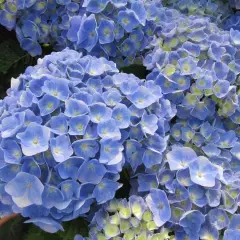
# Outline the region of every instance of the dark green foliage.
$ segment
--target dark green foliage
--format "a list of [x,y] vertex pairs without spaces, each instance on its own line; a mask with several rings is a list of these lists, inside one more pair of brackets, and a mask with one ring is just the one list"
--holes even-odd
[[116,193],[116,198],[128,198],[129,196],[129,194],[131,186],[129,181],[130,181],[127,169],[123,169],[123,170],[120,174],[120,178],[119,182],[123,184],[123,185]]
[[21,49],[17,40],[14,33],[13,32],[9,32],[2,27],[0,27],[0,37],[1,35],[0,44],[0,98],[4,97],[5,95],[6,90],[10,87],[10,81],[12,77],[16,77],[25,70],[27,66],[32,65],[36,63],[36,59],[33,58],[27,53]]
[[43,232],[42,230],[37,227],[33,225],[28,225],[30,226],[28,232],[23,236],[23,240],[62,240],[61,237],[60,237],[56,234],[52,234]]
[[81,218],[79,218],[70,222],[67,222],[63,224],[63,226],[65,230],[64,232],[60,231],[54,234],[47,233],[43,231],[39,228],[32,224],[24,224],[25,219],[21,216],[17,216],[17,217],[9,221],[3,225],[0,229],[0,239],[3,240],[73,240],[75,235],[77,234],[81,234],[83,236],[87,236],[88,230],[88,225],[86,221]]
[[11,220],[6,223],[1,227],[0,228],[0,239],[3,240],[22,240],[24,239],[23,236],[24,231],[26,230],[24,225],[23,224],[23,218],[19,216],[17,216],[17,217]]
[[131,65],[127,67],[121,68],[120,71],[126,73],[130,74],[131,73],[135,75],[136,76],[141,79],[145,79],[148,73],[149,73],[147,69],[143,66],[142,65],[134,64],[135,65]]
[[60,231],[56,234],[62,239],[60,240],[73,240],[75,235],[77,234],[81,234],[83,236],[87,236],[88,234],[88,223],[84,220],[82,218],[78,218],[78,219],[68,222],[64,223],[63,226],[65,230],[64,232]]
[[[10,87],[10,81],[12,77],[14,78],[18,77],[21,73],[24,73],[25,69],[29,66],[31,66],[36,65],[37,61],[37,57],[32,57],[26,52],[22,50],[17,39],[16,40],[15,34],[14,32],[10,32],[8,31],[4,28],[0,26],[0,82],[0,98],[4,98],[6,90]],[[43,54],[41,58],[45,55],[51,53],[52,50],[51,47],[43,47]]]

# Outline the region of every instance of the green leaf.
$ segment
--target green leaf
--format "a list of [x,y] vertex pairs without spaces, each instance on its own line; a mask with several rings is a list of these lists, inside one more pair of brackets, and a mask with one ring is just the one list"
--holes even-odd
[[43,231],[39,228],[36,226],[32,224],[30,226],[29,224],[29,229],[27,233],[25,235],[23,239],[24,240],[61,240],[63,239],[56,234],[51,234]]
[[127,67],[124,67],[120,69],[120,72],[128,73],[128,74],[132,73],[133,74],[139,78],[141,79],[145,79],[149,72],[148,71],[144,66],[136,64],[134,64]]
[[83,236],[87,236],[88,234],[88,223],[82,218],[78,218],[78,219],[68,222],[64,223],[63,226],[65,230],[64,232],[59,231],[59,232],[56,233],[61,237],[62,240],[73,240],[75,236],[75,235],[79,234]]
[[5,240],[23,240],[23,233],[24,229],[23,218],[20,216],[15,217],[17,218],[12,219],[7,222],[2,226],[1,225],[0,232],[0,239]]
[[129,179],[130,179],[127,169],[123,169],[123,170],[120,174],[120,178],[119,182],[123,184],[124,185],[120,188],[118,190],[116,193],[116,198],[128,198],[129,196],[129,194],[131,187]]
[[[22,240],[73,240],[75,236],[75,235],[79,234],[83,236],[87,236],[88,232],[88,226],[87,222],[83,219],[82,218],[78,218],[78,219],[71,221],[63,223],[64,231],[58,231],[57,233],[53,234],[48,233],[43,231],[39,228],[36,226],[32,224],[25,224],[28,226],[28,230],[24,236]],[[0,239],[4,239],[8,240],[8,238],[0,238]],[[9,239],[14,240],[16,239],[9,238]]]
[[8,70],[11,66],[15,64],[27,55],[24,51],[21,50],[15,41],[11,40],[7,40],[0,43],[0,53],[1,51],[0,60],[0,73],[6,74]]
[[52,52],[52,46],[42,46],[43,52],[42,56],[35,57],[31,57],[31,55],[21,49],[20,45],[17,39],[16,40],[16,35],[14,31],[7,31],[4,27],[0,25],[0,62],[0,98],[4,98],[6,90],[10,87],[10,81],[12,77],[17,78],[20,74],[24,73],[27,67],[30,66],[36,65],[38,57],[42,57]]

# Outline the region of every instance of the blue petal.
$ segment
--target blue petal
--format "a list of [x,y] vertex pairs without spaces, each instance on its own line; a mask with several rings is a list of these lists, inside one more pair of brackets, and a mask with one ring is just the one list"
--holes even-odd
[[79,169],[79,176],[78,178],[80,182],[85,183],[91,183],[96,184],[100,183],[102,179],[106,172],[106,169],[103,164],[99,163],[97,160],[93,159],[94,160],[85,161],[81,166]]
[[132,10],[128,10],[122,11],[124,10],[120,11],[119,10],[118,17],[118,23],[128,32],[132,32],[132,30],[136,28],[139,24],[139,22],[136,17],[135,12]]
[[106,107],[106,105],[102,103],[96,103],[90,106],[90,117],[92,122],[97,123],[102,122],[100,121],[105,121],[111,118],[112,112],[110,108]]
[[18,133],[17,137],[20,141],[23,153],[27,156],[32,156],[38,153],[40,153],[48,150],[49,144],[50,134],[50,130],[46,127],[35,123],[31,123],[23,133]]
[[56,81],[56,79],[51,79],[49,80],[44,82],[44,86],[42,88],[43,91],[47,94],[59,99],[60,100],[64,101],[68,99],[69,95],[69,91],[68,82],[64,80],[60,80],[60,79]]
[[59,107],[60,101],[56,98],[50,95],[46,95],[48,94],[44,95],[41,99],[42,100],[39,100],[38,104],[40,111],[41,116],[44,116],[53,112]]
[[150,193],[146,198],[146,202],[148,206],[153,214],[153,218],[157,226],[161,226],[170,219],[171,215],[171,211],[167,198],[166,194],[164,191],[157,189],[152,189]]
[[99,136],[103,139],[110,139],[120,140],[121,138],[121,134],[119,129],[116,125],[116,123],[114,119],[110,119],[103,122],[100,122],[97,127],[97,131]]
[[179,225],[182,226],[187,234],[194,239],[194,238],[198,238],[198,236],[201,226],[205,220],[205,218],[203,214],[200,211],[194,210],[187,212],[182,216],[180,220]]
[[42,194],[42,196],[43,206],[44,206],[49,209],[53,207],[56,207],[59,203],[63,202],[64,198],[62,193],[59,189],[54,186],[50,185],[45,185],[44,190]]
[[96,140],[86,139],[82,139],[84,140],[79,140],[74,142],[73,144],[73,148],[76,155],[85,159],[92,158],[94,158],[97,153],[99,150],[99,146],[97,141]]
[[20,164],[22,156],[22,152],[21,149],[17,143],[18,142],[8,139],[4,140],[4,138],[1,144],[2,149],[4,154],[4,159],[6,163],[16,164]]
[[162,154],[159,153],[151,150],[149,149],[145,151],[143,156],[143,160],[142,160],[144,165],[148,168],[150,168],[161,163],[162,161]]
[[63,135],[67,133],[68,131],[68,123],[67,119],[64,114],[61,113],[57,116],[53,116],[50,121],[50,125],[51,129],[52,132],[59,135]]
[[43,54],[42,53],[42,51],[41,47],[38,42],[32,40],[28,38],[24,38],[26,39],[22,39],[20,43],[21,47],[26,51],[33,57],[39,55]]
[[36,162],[32,157],[26,157],[22,159],[23,161],[23,163],[21,171],[24,172],[31,174],[37,177],[38,178],[42,177],[41,176],[41,170],[39,166]]
[[58,162],[62,162],[67,159],[73,154],[73,150],[71,144],[71,142],[68,136],[66,135],[62,135],[55,138],[52,138],[50,141],[51,152],[52,152],[54,159]]
[[101,204],[106,202],[114,198],[116,192],[118,188],[119,188],[123,185],[108,179],[103,179],[95,188],[93,192],[93,195],[96,199],[98,204]]
[[142,109],[148,107],[156,101],[156,97],[145,87],[144,86],[140,86],[134,93],[128,96],[128,98],[138,109]]
[[21,172],[19,173],[18,173],[14,179],[9,182],[8,183],[5,187],[6,192],[11,195],[13,200],[19,208],[20,207],[26,207],[35,204],[39,205],[42,204],[42,195],[44,187],[43,186],[39,179],[32,175],[27,173]]
[[59,174],[62,179],[66,179],[71,178],[75,180],[78,178],[78,170],[84,161],[84,159],[82,158],[76,157],[72,157],[57,165],[56,168]]
[[99,43],[101,44],[105,44],[113,42],[114,38],[114,22],[110,20],[100,19],[98,30],[99,38]]
[[171,171],[176,170],[187,168],[190,162],[194,161],[197,156],[195,152],[191,148],[185,147],[181,147],[183,148],[175,148],[167,154],[168,163],[169,163]]
[[6,182],[8,182],[15,178],[15,177],[21,170],[21,165],[11,164],[7,164],[9,165],[5,165],[0,168],[0,177],[1,181]]
[[89,0],[87,3],[87,11],[94,13],[99,13],[103,11],[107,5],[110,0]]
[[64,114],[69,117],[73,117],[80,116],[87,114],[89,111],[89,109],[87,105],[82,101],[80,100],[70,99],[65,102],[65,110]]
[[118,142],[114,140],[110,139],[104,139],[100,141],[101,147],[99,163],[104,163],[108,165],[113,165],[117,164],[121,162],[123,157],[122,154],[123,146]]
[[151,190],[151,189],[158,188],[158,182],[156,174],[140,174],[138,177],[138,191],[141,192],[147,192]]

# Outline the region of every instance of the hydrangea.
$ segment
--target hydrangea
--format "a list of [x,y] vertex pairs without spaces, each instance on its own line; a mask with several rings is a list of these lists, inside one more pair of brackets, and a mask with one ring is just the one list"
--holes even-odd
[[[221,29],[207,19],[196,15],[188,16],[182,14],[175,10],[158,7],[155,21],[161,30],[151,43],[150,49],[144,60],[145,66],[151,71],[146,80],[152,81],[162,89],[163,97],[176,105],[176,116],[169,120],[165,135],[169,137],[161,153],[161,162],[155,162],[155,154],[148,158],[153,164],[149,164],[137,169],[137,174],[130,171],[132,188],[130,194],[139,194],[143,196],[153,188],[165,191],[171,210],[171,220],[163,227],[171,227],[174,231],[177,239],[218,239],[229,226],[227,213],[231,216],[236,216],[239,203],[239,142],[239,124],[238,120],[239,101],[238,85],[239,65],[239,32],[234,30],[228,32]],[[213,209],[215,212],[217,218],[213,221]],[[236,230],[231,236],[238,236]],[[218,227],[221,222],[224,227]]]
[[42,54],[42,46],[48,45],[55,46],[55,49],[60,50],[65,48],[67,44],[66,34],[70,25],[70,19],[74,16],[80,14],[80,7],[81,1],[71,1],[53,0],[49,1],[43,0],[19,1],[14,0],[10,1],[5,1],[0,9],[0,24],[10,30],[14,29],[21,46],[25,50],[33,56],[40,55]]
[[[0,23],[10,30],[14,28],[22,48],[27,51],[33,56],[40,55],[42,52],[41,45],[52,45],[57,50],[61,50],[67,47],[83,52],[85,55],[89,53],[98,57],[103,56],[113,59],[119,65],[129,65],[134,62],[142,62],[142,56],[138,53],[143,52],[151,39],[156,27],[150,16],[154,4],[149,1],[133,1],[129,0],[119,1],[111,0],[98,1],[94,0],[76,1],[62,1],[57,0],[47,1],[44,0],[40,1],[35,0],[22,4],[17,1],[5,2],[0,13]],[[157,5],[161,6],[160,0]]]
[[[131,74],[119,73],[114,63],[105,59],[82,55],[73,50],[65,49],[64,51],[52,54],[38,61],[38,65],[27,68],[25,73],[12,81],[12,87],[8,91],[8,96],[2,101],[1,122],[1,154],[0,177],[2,188],[0,197],[10,199],[2,204],[11,206],[13,211],[31,219],[27,222],[32,222],[48,231],[48,224],[56,222],[55,230],[61,229],[59,222],[70,220],[87,213],[93,203],[102,204],[114,198],[116,192],[122,185],[118,182],[123,166],[128,165],[135,171],[143,162],[143,154],[145,164],[149,165],[161,161],[161,152],[167,141],[163,133],[164,127],[171,115],[171,110],[164,106],[168,101],[162,99],[161,88],[150,81],[142,80]],[[155,162],[148,158],[152,153],[156,155]]]
[[[114,199],[107,203],[102,206],[95,214],[91,222],[88,239],[133,239],[175,239],[169,235],[169,229],[161,227],[160,228],[158,224],[155,220],[155,216],[161,214],[159,215],[165,216],[165,220],[169,219],[169,214],[162,208],[163,204],[160,199],[164,197],[164,193],[160,190],[152,192],[148,195],[146,199],[139,196],[132,195],[129,200],[125,199]],[[154,200],[159,200],[157,209],[153,209],[151,201],[153,195],[157,196],[161,197]],[[86,239],[79,235],[76,235],[74,240],[81,240]],[[157,205],[155,201],[153,205]],[[170,210],[168,206],[168,211]]]
[[[38,55],[41,51],[40,43],[53,43],[58,50],[68,46],[76,50],[66,49],[40,59],[35,67],[28,67],[24,74],[13,80],[5,98],[0,103],[0,215],[18,213],[28,218],[27,223],[33,223],[51,234],[62,229],[61,222],[83,217],[90,222],[89,239],[202,239],[237,239],[240,235],[238,207],[240,203],[240,146],[239,142],[240,132],[239,84],[240,64],[240,32],[238,28],[238,14],[226,21],[225,30],[221,29],[224,18],[231,12],[225,4],[218,1],[168,1],[168,7],[162,7],[161,1],[111,0],[86,0],[82,2],[57,0],[29,2],[23,5],[4,3],[0,14],[1,23],[10,29],[15,28],[21,45],[33,55]],[[141,60],[149,72],[147,79],[140,79],[132,74],[119,73],[117,66],[129,65]],[[123,175],[130,181],[131,187],[125,198],[117,199]],[[83,236],[76,236],[76,240],[84,240]]]
[[137,179],[132,181],[132,185],[131,194],[139,194],[144,197],[149,193],[146,198],[149,208],[154,212],[158,211],[158,204],[160,197],[162,191],[166,198],[161,199],[162,209],[170,207],[171,211],[165,211],[166,216],[170,216],[170,219],[166,222],[162,215],[155,217],[154,221],[160,225],[173,231],[177,239],[184,239],[184,237],[192,239],[205,239],[204,237],[217,240],[220,235],[225,231],[229,232],[229,216],[236,216],[239,203],[239,178],[238,161],[233,155],[230,160],[225,156],[220,156],[208,157],[204,154],[198,156],[192,148],[179,145],[172,145],[172,150],[166,150],[167,153],[160,164],[153,167],[138,171]]
[[152,49],[145,58],[144,63],[147,68],[152,71],[146,79],[153,80],[162,88],[163,95],[173,103],[177,105],[177,117],[183,121],[189,118],[192,126],[184,126],[179,137],[177,132],[176,138],[182,138],[185,142],[189,142],[195,135],[195,131],[191,128],[198,128],[203,121],[216,120],[216,117],[222,120],[230,117],[235,124],[238,114],[238,95],[237,88],[238,84],[237,77],[239,73],[239,52],[238,48],[239,44],[239,32],[232,29],[230,32],[224,31],[217,27],[214,23],[210,23],[206,18],[195,16],[191,16],[187,17],[173,10],[165,10],[158,8],[160,13],[169,12],[169,17],[161,19],[159,25],[167,29],[152,41]]
[[222,25],[224,19],[226,19],[231,13],[232,15],[232,10],[229,5],[229,3],[223,0],[200,0],[202,1],[194,0],[165,0],[167,1],[163,1],[163,5],[167,7],[176,9],[181,12],[187,15],[201,15],[205,17],[208,17],[213,21],[219,24],[220,25]]
[[67,38],[75,49],[86,52],[96,56],[103,55],[115,60],[118,65],[128,65],[136,60],[137,61],[141,61],[142,55],[137,53],[144,51],[155,30],[154,24],[148,16],[148,11],[151,6],[150,1],[131,1],[127,0],[123,1],[102,1],[102,5],[99,1],[92,0],[88,1],[84,1],[82,5],[84,9],[84,15],[71,17],[70,28],[67,33]]

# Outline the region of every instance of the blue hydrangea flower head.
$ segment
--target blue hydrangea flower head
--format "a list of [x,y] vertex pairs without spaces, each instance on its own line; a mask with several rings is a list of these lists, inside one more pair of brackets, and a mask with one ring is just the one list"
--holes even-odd
[[[200,1],[194,0],[182,0],[178,1],[176,0],[172,0],[170,1],[163,1],[163,5],[172,8],[176,9],[181,12],[187,15],[202,15],[202,16],[210,18],[210,20],[217,23],[221,25],[225,18],[227,18],[232,12],[231,6],[234,7],[234,1],[236,0],[229,0],[229,3],[227,1],[207,0]],[[232,4],[230,7],[228,3]]]
[[[12,200],[6,205],[14,208],[13,212],[22,214],[44,230],[52,232],[63,229],[59,226],[62,221],[69,221],[80,216],[88,215],[92,205],[100,205],[114,198],[117,191],[122,185],[119,181],[121,173],[124,167],[130,174],[145,165],[150,168],[161,163],[162,159],[162,153],[166,150],[168,137],[165,135],[164,122],[171,118],[160,105],[162,95],[160,87],[131,75],[119,73],[114,63],[105,59],[91,56],[84,56],[73,50],[65,49],[64,51],[53,53],[41,59],[35,67],[28,68],[24,74],[14,81],[8,95],[3,101],[5,109],[0,116],[1,127],[0,150],[1,157],[0,166],[0,179],[4,184],[4,194]],[[136,219],[132,220],[135,226],[142,216],[145,208],[141,200],[133,199],[134,214]],[[172,107],[169,101],[163,102],[163,106]],[[154,174],[154,185],[158,184],[157,174]],[[137,141],[141,140],[142,144]]]
[[[105,56],[119,61],[119,65],[128,65],[142,58],[140,53],[144,51],[153,34],[155,29],[155,25],[151,17],[147,13],[150,7],[148,1],[136,1],[126,0],[122,1],[106,0],[75,1],[71,0],[63,1],[64,0],[40,1],[32,0],[25,3],[15,1],[5,2],[0,10],[0,24],[10,30],[14,29],[18,39],[22,48],[27,51],[33,56],[42,55],[42,47],[51,45],[58,51],[68,47],[83,52],[85,55],[89,53],[98,57]],[[68,94],[60,83],[58,86],[47,86],[61,91],[60,95]],[[159,2],[158,7],[162,7]]]

